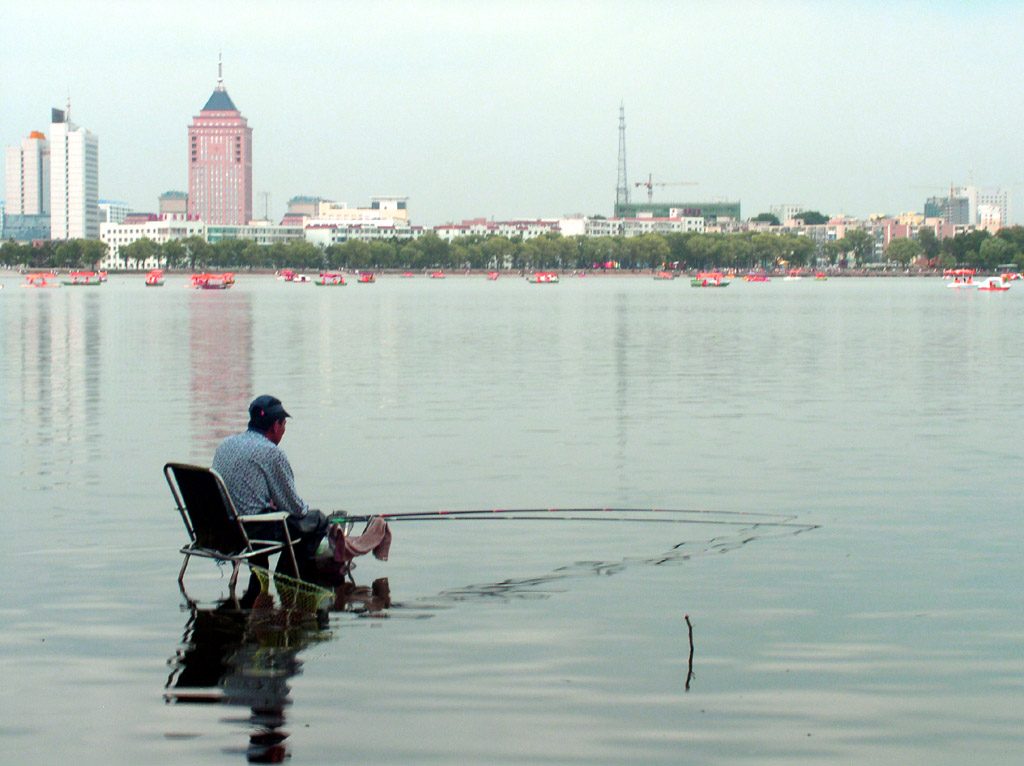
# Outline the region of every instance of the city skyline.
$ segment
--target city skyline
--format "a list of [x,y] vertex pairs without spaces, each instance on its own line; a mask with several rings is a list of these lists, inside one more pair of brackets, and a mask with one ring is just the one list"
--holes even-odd
[[71,100],[73,120],[101,138],[100,198],[124,200],[139,211],[156,211],[161,192],[188,189],[187,125],[217,82],[217,56],[223,52],[225,85],[253,129],[253,214],[279,220],[290,197],[309,194],[362,207],[372,195],[407,194],[411,219],[420,226],[483,216],[496,219],[611,214],[615,199],[619,104],[624,102],[629,181],[698,182],[696,186],[655,188],[654,201],[738,199],[745,218],[787,203],[856,217],[923,209],[924,200],[956,185],[1015,188],[1024,180],[1024,159],[1017,150],[1024,109],[1016,97],[1024,30],[1024,9],[1009,2],[821,3],[783,2],[661,3],[385,3],[369,5],[309,1],[288,5],[228,2],[201,9],[115,1],[101,16],[76,3],[45,2],[10,9],[0,35],[6,77],[1,142],[17,146],[34,130],[47,131],[50,106]]

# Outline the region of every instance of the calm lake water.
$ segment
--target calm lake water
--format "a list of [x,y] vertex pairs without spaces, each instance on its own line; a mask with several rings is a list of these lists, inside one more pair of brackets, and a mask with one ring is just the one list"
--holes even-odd
[[[391,278],[329,290],[243,274],[232,291],[190,291],[176,275],[161,289],[146,289],[141,276],[115,276],[100,289],[18,290],[19,276],[6,275],[0,293],[0,494],[4,517],[0,564],[7,578],[0,606],[0,748],[9,763],[240,763],[289,757],[294,764],[1018,763],[1024,741],[1024,605],[1020,524],[1024,286],[1000,294],[958,293],[936,279],[830,279],[691,289],[687,282],[592,276],[536,286],[514,277]],[[318,624],[281,611],[220,609],[229,571],[197,559],[185,579],[199,609],[188,608],[176,581],[185,534],[160,470],[169,459],[208,464],[218,440],[244,427],[246,403],[260,392],[279,396],[293,416],[284,441],[301,492],[315,506],[358,513],[447,509],[616,507],[708,510],[708,514],[607,514],[604,521],[566,518],[396,521],[390,561],[359,560],[356,593]]]

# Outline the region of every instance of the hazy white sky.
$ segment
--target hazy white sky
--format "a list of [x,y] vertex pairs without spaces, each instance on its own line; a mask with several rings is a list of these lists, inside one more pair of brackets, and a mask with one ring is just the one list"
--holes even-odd
[[[126,201],[139,210],[155,211],[160,192],[187,189],[186,129],[215,87],[217,54],[223,51],[225,86],[254,131],[254,213],[280,218],[290,197],[311,194],[363,206],[371,195],[407,194],[413,223],[431,225],[474,217],[544,217],[575,213],[611,215],[617,178],[618,106],[626,104],[629,181],[697,181],[697,187],[655,188],[655,199],[740,200],[745,218],[784,202],[831,214],[864,215],[922,209],[924,198],[955,183],[1013,187],[1024,214],[1024,97],[1024,2],[763,1],[571,2],[566,0],[451,2],[261,2],[64,2],[7,3],[0,25],[0,142],[18,144],[31,130],[49,131],[50,107],[62,107],[70,92],[73,120],[100,136],[100,197]],[[632,188],[634,198],[646,199],[646,189]]]

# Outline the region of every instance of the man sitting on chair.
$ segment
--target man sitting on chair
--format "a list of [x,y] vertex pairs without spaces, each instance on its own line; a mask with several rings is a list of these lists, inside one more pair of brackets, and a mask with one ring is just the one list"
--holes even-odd
[[[296,491],[292,469],[284,451],[278,446],[285,433],[287,413],[279,399],[263,394],[249,404],[248,430],[223,440],[216,450],[211,468],[221,475],[232,501],[241,516],[277,511],[288,511],[287,522],[292,539],[302,539],[294,548],[299,572],[291,572],[290,556],[282,552],[277,569],[310,581],[316,578],[315,553],[328,528],[328,520],[320,511],[309,508]],[[250,538],[283,540],[283,531],[279,524],[268,522],[246,524],[246,530]],[[257,560],[253,562],[267,566],[267,560]]]

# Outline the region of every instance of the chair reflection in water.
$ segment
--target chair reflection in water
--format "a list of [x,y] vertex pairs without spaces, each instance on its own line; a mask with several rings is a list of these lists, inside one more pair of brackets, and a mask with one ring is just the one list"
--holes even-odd
[[[233,568],[229,584],[230,592],[234,592],[240,566],[244,563],[266,566],[269,555],[278,554],[289,557],[293,573],[298,571],[294,547],[300,540],[292,538],[286,520],[289,514],[283,511],[243,516],[238,514],[220,475],[209,468],[178,463],[166,463],[163,470],[177,507],[189,535],[189,543],[179,550],[185,557],[177,580],[183,593],[190,602],[184,586],[184,575],[191,558],[195,556],[231,563]],[[245,525],[258,522],[280,524],[283,541],[250,538]]]
[[284,743],[290,734],[282,728],[286,723],[285,708],[291,704],[289,679],[303,671],[299,651],[314,643],[330,639],[327,606],[336,611],[382,614],[391,605],[387,578],[381,578],[368,587],[344,583],[333,591],[254,566],[255,582],[240,599],[227,599],[208,609],[191,602],[181,646],[169,661],[171,672],[165,686],[164,699],[170,704],[224,704],[251,708],[249,717],[242,722],[248,727],[249,742],[244,752],[250,762],[275,763],[289,757]]
[[251,587],[240,601],[228,599],[207,610],[191,602],[181,648],[170,661],[172,670],[165,687],[165,699],[168,703],[219,704],[248,707],[252,711],[245,722],[249,730],[249,742],[245,752],[250,762],[280,763],[287,755],[284,743],[289,734],[282,729],[286,721],[285,708],[291,703],[289,680],[302,670],[298,654],[303,647],[328,636],[324,629],[322,613],[301,609],[278,608],[272,593],[262,585],[274,575],[262,569],[257,593]]

